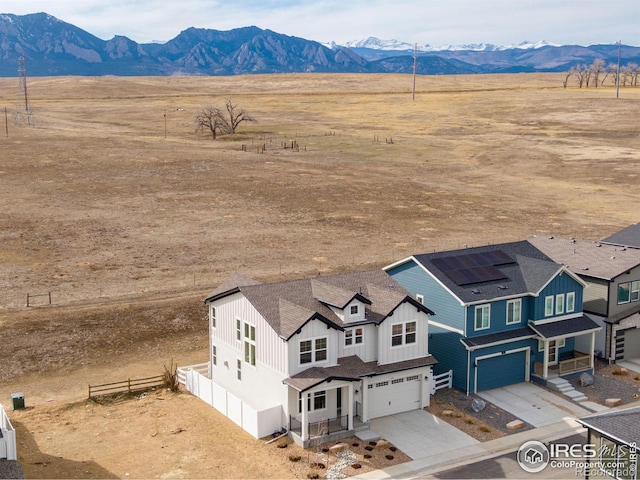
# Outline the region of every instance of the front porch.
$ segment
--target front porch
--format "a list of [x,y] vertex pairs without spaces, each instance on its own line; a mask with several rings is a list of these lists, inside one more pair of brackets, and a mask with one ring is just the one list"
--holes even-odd
[[593,355],[574,350],[573,351],[564,353],[559,357],[561,358],[556,365],[547,366],[547,372],[545,376],[544,362],[534,362],[534,370],[533,375],[542,378],[551,378],[567,376],[573,376],[573,374],[593,371]]

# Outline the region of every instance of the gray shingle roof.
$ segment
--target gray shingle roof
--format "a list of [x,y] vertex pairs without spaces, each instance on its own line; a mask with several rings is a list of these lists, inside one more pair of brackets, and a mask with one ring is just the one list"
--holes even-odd
[[319,367],[312,367],[284,380],[284,383],[299,391],[303,392],[320,384],[326,381],[334,379],[357,381],[364,377],[373,376],[402,371],[437,364],[436,360],[431,354],[417,359],[409,360],[382,365],[378,365],[376,361],[364,362],[357,356],[351,356],[338,358],[338,365],[323,368]]
[[619,246],[607,245],[597,242],[561,238],[545,236],[536,236],[529,239],[532,244],[555,261],[563,264],[573,272],[582,276],[611,280],[635,267],[640,265],[640,249],[630,248],[624,248]]
[[602,240],[602,243],[628,247],[636,249],[640,249],[640,223],[636,223],[621,230]]
[[483,335],[470,338],[462,338],[461,340],[465,346],[471,349],[482,346],[496,343],[509,342],[535,337],[535,332],[528,327],[521,327],[523,328],[514,329],[496,333]]
[[624,409],[596,414],[576,420],[584,426],[593,429],[628,445],[634,443],[640,447],[640,407],[633,407]]
[[430,310],[416,302],[403,287],[382,270],[371,271],[354,272],[272,283],[235,285],[239,282],[224,282],[232,288],[225,290],[220,287],[211,295],[205,299],[207,303],[236,292],[241,292],[281,337],[288,339],[307,322],[312,318],[317,318],[335,328],[341,329],[344,324],[328,305],[339,305],[358,296],[366,305],[367,322],[380,323],[402,302],[407,300],[427,313],[434,314]]
[[578,334],[582,332],[586,332],[593,330],[601,329],[601,327],[591,319],[583,315],[572,319],[563,319],[552,322],[537,324],[530,322],[528,326],[540,336],[544,338],[552,338],[565,335]]
[[[472,303],[499,298],[538,292],[562,267],[527,241],[520,241],[508,243],[425,254],[414,255],[415,259],[434,275],[461,300],[466,303]],[[495,266],[507,278],[460,286],[456,283],[433,263],[433,259],[455,256],[460,256],[501,250],[512,258],[516,263]]]

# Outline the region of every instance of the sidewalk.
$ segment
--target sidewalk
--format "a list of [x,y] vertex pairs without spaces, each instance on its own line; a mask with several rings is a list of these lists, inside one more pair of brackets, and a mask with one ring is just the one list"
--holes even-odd
[[551,441],[580,432],[584,430],[573,418],[567,417],[562,421],[535,429],[513,434],[494,440],[476,444],[463,448],[456,448],[429,456],[421,459],[408,462],[381,470],[377,470],[349,478],[355,479],[368,480],[398,479],[429,475],[448,469],[501,455],[516,450],[528,440]]

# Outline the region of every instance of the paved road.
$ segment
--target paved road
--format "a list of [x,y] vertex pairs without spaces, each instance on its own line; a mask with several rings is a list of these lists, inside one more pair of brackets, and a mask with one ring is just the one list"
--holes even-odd
[[[584,478],[584,474],[568,468],[553,468],[548,466],[541,472],[533,474],[524,471],[520,467],[516,459],[516,451],[500,456],[459,467],[424,476],[416,477],[418,478],[433,479],[493,479],[497,478],[516,479],[536,479],[540,480],[549,479],[569,479]],[[586,432],[554,441],[554,443],[567,443],[572,444],[577,443],[586,444]]]

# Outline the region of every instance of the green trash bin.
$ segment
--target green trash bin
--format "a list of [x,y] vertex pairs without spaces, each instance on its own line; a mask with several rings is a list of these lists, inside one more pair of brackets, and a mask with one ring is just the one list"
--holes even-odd
[[12,406],[13,410],[24,409],[25,407],[24,394],[22,393],[13,393],[12,395],[11,393],[12,401]]

